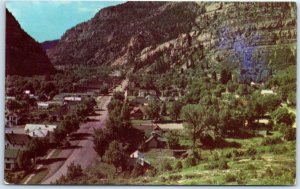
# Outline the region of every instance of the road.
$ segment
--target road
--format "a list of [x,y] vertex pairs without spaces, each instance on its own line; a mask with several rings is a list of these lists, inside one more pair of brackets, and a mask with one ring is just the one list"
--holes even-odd
[[[92,120],[82,124],[76,134],[83,134],[88,137],[83,139],[71,141],[71,145],[77,147],[73,149],[67,149],[70,150],[65,152],[66,156],[65,157],[66,159],[60,167],[51,164],[49,167],[50,170],[48,175],[45,178],[42,184],[50,184],[54,182],[58,179],[63,175],[66,175],[67,171],[69,165],[73,162],[80,165],[84,169],[91,165],[97,157],[97,154],[93,148],[94,145],[92,135],[94,133],[94,129],[103,127],[107,118],[108,113],[106,108],[111,99],[111,96],[103,96],[101,100],[98,104],[99,110],[95,111],[96,115],[88,117]],[[57,169],[52,171],[51,169]],[[61,153],[64,154],[64,152]]]

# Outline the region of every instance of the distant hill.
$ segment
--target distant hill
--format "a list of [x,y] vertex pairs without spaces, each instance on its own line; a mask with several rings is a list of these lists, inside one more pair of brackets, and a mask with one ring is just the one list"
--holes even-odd
[[276,2],[256,3],[238,2],[128,2],[123,4],[102,9],[90,20],[80,24],[68,30],[61,38],[59,44],[46,51],[53,64],[92,65],[125,65],[129,70],[154,73],[165,72],[173,68],[183,71],[195,66],[201,67],[211,73],[215,71],[219,74],[223,67],[236,71],[238,75],[242,75],[241,79],[245,82],[255,81],[262,82],[275,70],[279,70],[289,64],[295,64],[296,56],[296,4],[287,2],[282,3]]
[[37,75],[41,75],[49,73],[54,73],[55,69],[48,58],[41,45],[37,42],[24,31],[19,24],[12,14],[6,9],[6,75],[17,75],[26,76]]
[[56,46],[59,42],[58,38],[57,40],[45,41],[41,43],[40,43],[43,48],[45,52],[49,49],[50,49]]

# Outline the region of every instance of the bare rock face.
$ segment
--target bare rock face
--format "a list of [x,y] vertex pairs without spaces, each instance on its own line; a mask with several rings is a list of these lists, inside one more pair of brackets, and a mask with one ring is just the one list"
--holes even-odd
[[21,75],[23,76],[40,75],[54,72],[55,70],[43,49],[40,44],[33,39],[22,29],[17,21],[10,12],[6,9],[6,75]]
[[215,69],[224,63],[233,69],[239,69],[240,73],[246,75],[245,81],[251,81],[262,82],[270,73],[269,67],[278,68],[289,60],[295,60],[296,28],[296,3],[225,2],[218,3],[212,2],[128,2],[123,4],[102,9],[90,20],[74,27],[67,31],[61,39],[58,45],[48,51],[48,55],[54,64],[125,65],[132,71],[144,71],[156,73],[164,72],[171,68],[180,69],[180,70],[195,66],[200,66],[204,69]]
[[177,37],[178,34],[188,32],[191,28],[190,23],[194,21],[196,14],[196,3],[153,2],[128,2],[121,5],[110,7],[103,9],[96,14],[94,18],[75,27],[67,31],[61,39],[59,44],[48,52],[49,57],[54,64],[112,64],[118,59],[123,56],[127,56],[128,51],[135,53],[145,47],[162,43]]

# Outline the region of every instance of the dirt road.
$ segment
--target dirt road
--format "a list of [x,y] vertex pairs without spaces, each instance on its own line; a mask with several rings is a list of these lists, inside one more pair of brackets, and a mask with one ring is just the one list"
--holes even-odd
[[[67,155],[66,159],[63,163],[58,169],[55,165],[49,165],[49,173],[41,184],[49,184],[56,181],[58,179],[63,175],[66,175],[67,171],[69,165],[73,162],[80,165],[84,169],[91,165],[96,158],[97,154],[93,148],[93,140],[92,135],[95,128],[100,128],[104,126],[108,113],[106,108],[111,99],[111,96],[103,96],[98,104],[99,110],[95,111],[96,115],[88,117],[91,120],[81,125],[79,129],[76,134],[80,135],[85,137],[77,139],[75,137],[74,141],[71,141],[71,145],[76,147],[73,149],[69,149],[69,154],[66,150],[65,154]],[[54,173],[53,174],[53,169],[56,169]],[[64,152],[61,153],[64,154]]]

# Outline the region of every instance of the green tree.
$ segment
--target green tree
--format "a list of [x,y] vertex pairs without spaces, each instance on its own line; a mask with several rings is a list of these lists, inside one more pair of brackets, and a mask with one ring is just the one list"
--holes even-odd
[[12,112],[16,111],[21,108],[20,102],[19,104],[16,100],[8,100],[6,104],[6,106],[9,111],[14,111]]
[[118,168],[121,167],[122,171],[125,166],[126,166],[127,160],[126,146],[124,146],[124,144],[119,142],[115,140],[109,144],[109,146],[104,155],[104,161],[115,166],[116,172]]
[[183,115],[183,118],[189,123],[187,128],[192,131],[193,145],[194,149],[195,148],[195,144],[197,136],[197,135],[200,136],[204,130],[208,125],[205,125],[203,121],[204,113],[203,108],[202,110],[201,106],[195,105],[189,105],[191,104],[184,106],[182,111]]
[[19,154],[17,161],[17,162],[19,168],[24,170],[26,171],[30,171],[33,167],[34,165],[32,159],[32,154],[28,151],[21,151]]
[[161,109],[160,115],[163,116],[165,116],[167,113],[166,108],[166,104],[167,103],[163,102]]
[[174,101],[171,105],[170,110],[170,114],[172,117],[172,119],[175,119],[176,122],[179,116],[180,116],[182,107],[182,103],[178,101]]
[[287,108],[283,107],[280,107],[276,109],[271,115],[276,125],[277,124],[284,124],[290,127],[291,126],[292,126],[295,121],[295,116],[294,114],[289,112]]
[[179,147],[179,139],[178,132],[172,130],[168,132],[167,135],[168,145],[170,149],[175,149]]
[[148,106],[148,113],[150,118],[155,120],[159,120],[160,118],[160,106],[158,102],[153,100],[151,101],[150,102]]
[[121,119],[126,120],[130,120],[130,111],[129,107],[127,103],[124,103],[122,108],[121,111]]
[[93,143],[94,141],[94,149],[98,154],[101,158],[102,161],[102,156],[103,156],[105,152],[108,147],[109,141],[107,140],[109,140],[108,136],[104,131],[103,129],[96,129],[98,130],[94,130]]

